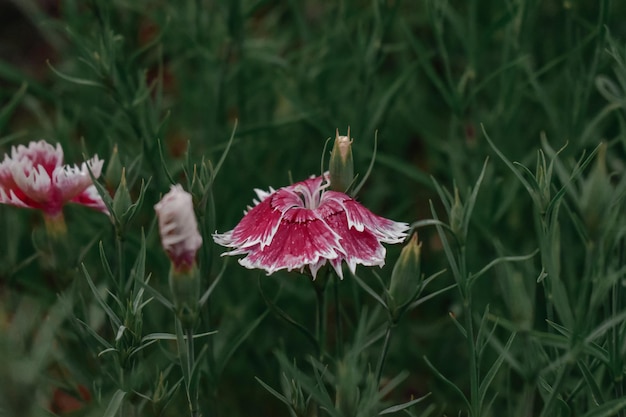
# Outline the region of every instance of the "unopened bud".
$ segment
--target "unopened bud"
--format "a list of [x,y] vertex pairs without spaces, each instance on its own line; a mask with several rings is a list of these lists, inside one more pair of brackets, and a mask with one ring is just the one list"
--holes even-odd
[[400,256],[395,264],[392,272],[389,290],[389,307],[393,319],[397,320],[409,303],[411,303],[419,293],[422,284],[420,255],[421,251],[421,244],[418,240],[417,233],[414,233],[402,250]]
[[133,203],[128,189],[126,180],[125,175],[125,170],[126,169],[122,168],[121,176],[119,184],[114,195],[113,202],[113,210],[116,218],[121,222],[125,222],[125,216],[129,209]]
[[117,144],[115,144],[112,151],[108,162],[106,171],[104,175],[105,183],[110,193],[112,193],[112,191],[120,182],[123,175],[123,169],[118,150]]
[[612,206],[612,201],[614,197],[614,190],[606,165],[606,155],[607,147],[606,143],[602,143],[599,148],[596,158],[595,164],[588,176],[583,182],[580,200],[580,205],[584,221],[590,236],[594,240],[598,238],[607,227],[610,221],[609,211]]
[[450,227],[452,231],[457,237],[459,239],[463,239],[463,232],[462,228],[464,219],[464,208],[461,202],[458,189],[455,185],[454,190],[454,201],[450,213]]
[[163,247],[172,261],[174,268],[178,270],[184,270],[192,268],[195,264],[196,253],[202,244],[202,238],[199,233],[195,214],[193,208],[192,196],[178,184],[171,187],[170,192],[165,195],[154,207],[158,217],[160,234]]
[[339,136],[338,129],[336,132],[336,137],[329,161],[330,183],[331,190],[342,192],[346,192],[353,182],[354,176],[353,159],[351,147],[352,141],[350,137],[350,129],[348,128],[347,136]]

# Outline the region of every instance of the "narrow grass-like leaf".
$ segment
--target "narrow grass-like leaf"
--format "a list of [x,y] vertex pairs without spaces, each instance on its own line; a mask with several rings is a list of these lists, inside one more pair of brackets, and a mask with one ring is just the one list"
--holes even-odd
[[259,279],[258,285],[260,294],[266,304],[272,311],[276,315],[284,320],[295,328],[299,331],[311,342],[315,349],[319,351],[319,345],[317,340],[315,336],[305,327],[301,324],[294,320],[294,319],[281,309],[271,300],[266,296],[263,290],[261,285],[261,281]]
[[59,71],[51,64],[49,60],[46,60],[46,64],[47,64],[51,71],[61,78],[74,84],[86,86],[95,87],[106,89],[105,85],[97,81],[76,77],[71,76],[63,73]]
[[90,275],[87,270],[84,264],[80,264],[89,286],[91,289],[97,302],[100,306],[105,312],[111,321],[114,329],[118,329],[122,325],[122,321],[111,309],[106,303],[101,296],[98,290],[92,280]]
[[[459,286],[460,290],[461,289],[460,285],[464,280],[466,278],[461,275],[460,271],[448,240],[442,228],[439,224],[435,224],[445,253],[449,264],[456,282]],[[432,214],[435,220],[439,220],[434,207],[432,201],[429,201]]]
[[212,172],[211,181],[210,185],[213,183],[219,172],[229,152],[234,140],[237,129],[238,124],[238,120],[236,119],[232,130],[231,135],[228,141],[225,149]]
[[228,259],[224,259],[221,270],[215,278],[209,287],[201,297],[199,301],[199,305],[201,308],[205,304],[216,287],[221,280],[225,272],[228,263]]
[[108,349],[112,349],[114,345],[112,345],[96,332],[86,323],[81,320],[77,318],[75,318],[76,321],[84,327],[91,336],[95,339],[103,346]]
[[375,162],[377,158],[377,151],[378,133],[376,130],[374,141],[374,146],[370,160],[370,163],[367,170],[362,179],[356,187],[351,191],[350,195],[353,197],[357,195],[364,185],[369,177],[369,176],[372,171]]
[[388,307],[384,300],[366,283],[360,278],[355,274],[353,272],[353,276],[358,285],[362,288],[379,303],[386,309],[388,310]]
[[578,360],[577,364],[590,391],[594,402],[598,406],[605,403],[605,399],[603,394],[594,376],[587,365],[583,360]]
[[452,289],[457,287],[456,283],[448,286],[442,289],[436,291],[418,299],[411,304],[410,305],[407,310],[411,310],[424,303],[438,296],[439,295],[444,293]]
[[167,167],[167,162],[164,155],[163,146],[162,142],[160,138],[157,138],[157,148],[158,148],[161,165],[162,168],[170,184],[175,184],[178,182],[173,179],[172,175]]
[[117,414],[127,393],[127,392],[118,389],[113,395],[102,417],[115,417]]
[[[463,337],[467,339],[467,332],[466,330],[458,321],[455,314],[453,312],[449,312],[448,314],[453,323],[457,328],[462,335]],[[465,313],[468,314],[470,313]]]
[[531,253],[527,255],[513,256],[505,256],[494,259],[479,271],[475,274],[471,274],[468,280],[468,285],[471,287],[478,278],[487,272],[492,268],[498,264],[504,262],[518,262],[527,260],[532,259],[538,252],[539,254],[539,249],[537,249]]
[[0,109],[0,132],[4,131],[4,128],[8,120],[28,89],[28,82],[23,82],[18,90],[13,95],[9,101]]
[[622,397],[607,402],[596,408],[591,410],[580,417],[609,417],[618,415],[618,412],[626,408],[626,397]]
[[292,405],[290,401],[284,396],[275,390],[270,386],[264,382],[259,378],[255,376],[255,380],[264,388],[276,398],[282,402],[288,407],[291,409]]
[[438,371],[438,369],[430,362],[426,356],[423,356],[423,359],[428,367],[434,372],[435,376],[441,380],[458,395],[460,399],[462,399],[466,406],[468,410],[471,409],[470,403],[464,394],[459,387],[458,387],[451,381]]
[[187,345],[180,320],[176,319],[175,324],[176,338],[178,351],[178,355],[180,362],[181,371],[183,375],[183,379],[185,383],[186,390],[188,391],[191,383],[191,366],[189,363],[189,357],[188,352]]
[[217,373],[219,376],[224,370],[231,358],[242,343],[246,340],[265,318],[269,312],[269,310],[267,310],[246,327],[242,330],[240,334],[235,337],[230,337],[227,342],[227,346],[223,349],[224,354],[217,358],[216,357]]
[[379,412],[379,415],[383,415],[395,413],[403,410],[421,402],[427,398],[431,395],[431,393],[427,393],[427,394],[419,398],[409,401],[405,403],[389,407]]
[[497,374],[504,361],[505,357],[504,353],[508,353],[511,346],[516,335],[516,333],[512,333],[504,347],[504,349],[492,365],[480,383],[479,390],[479,402],[481,405],[484,403],[487,392],[493,380]]
[[466,202],[465,207],[463,218],[463,239],[465,240],[467,236],[468,232],[469,224],[476,202],[478,193],[485,175],[489,159],[490,158],[486,158],[479,176],[475,183],[471,193]]
[[146,282],[140,280],[136,282],[149,294],[167,308],[168,310],[172,311],[176,310],[174,304],[163,295],[150,285]]

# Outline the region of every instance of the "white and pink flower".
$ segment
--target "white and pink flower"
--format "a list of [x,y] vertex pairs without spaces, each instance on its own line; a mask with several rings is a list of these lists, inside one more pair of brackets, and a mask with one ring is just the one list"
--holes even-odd
[[11,155],[5,154],[4,160],[0,164],[0,203],[21,207],[32,208],[42,210],[47,217],[54,218],[61,214],[63,205],[70,202],[77,203],[108,214],[108,210],[92,182],[88,169],[90,169],[96,178],[100,175],[103,163],[96,154],[90,161],[84,162],[79,166],[63,165],[63,151],[59,143],[55,147],[43,140],[36,142],[32,142],[27,146],[21,145],[12,147]]
[[259,200],[254,200],[255,206],[249,207],[240,223],[232,230],[222,234],[213,234],[215,242],[232,250],[222,255],[247,255],[238,262],[248,269],[263,269],[269,274],[285,269],[289,271],[296,270],[303,272],[308,268],[314,279],[320,268],[329,262],[342,279],[342,261],[346,263],[354,274],[357,264],[382,267],[385,262],[386,249],[381,243],[398,243],[405,239],[409,224],[397,222],[377,216],[346,194],[329,190],[328,175],[311,178],[289,186],[268,192],[255,190]]
[[189,269],[194,265],[196,254],[202,243],[202,238],[198,231],[196,217],[193,208],[192,196],[183,189],[181,185],[171,185],[171,189],[154,207],[158,217],[159,229],[163,248],[167,252],[176,270],[182,270]]

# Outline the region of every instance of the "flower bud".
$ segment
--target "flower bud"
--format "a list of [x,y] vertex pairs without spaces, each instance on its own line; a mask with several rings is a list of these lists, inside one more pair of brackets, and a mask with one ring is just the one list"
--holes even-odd
[[606,166],[606,155],[607,147],[606,143],[602,143],[599,148],[596,158],[595,165],[591,170],[588,177],[583,182],[580,199],[580,205],[585,225],[592,240],[599,239],[605,230],[610,229],[611,220],[610,211],[614,197],[614,188],[611,183],[611,179]]
[[120,181],[116,191],[113,198],[113,210],[116,218],[123,222],[126,220],[126,215],[129,209],[133,205],[132,201],[127,185],[125,175],[125,170],[126,169],[122,168]]
[[464,239],[463,232],[464,211],[464,207],[460,199],[458,188],[455,185],[454,190],[454,201],[451,208],[450,213],[450,227],[452,231],[458,239]]
[[154,207],[158,217],[160,234],[163,247],[173,264],[174,268],[178,271],[190,270],[195,263],[196,254],[202,243],[202,238],[199,233],[193,206],[191,194],[183,190],[182,186],[178,184],[171,187],[170,192],[165,195]]
[[348,128],[347,136],[339,136],[338,129],[336,132],[336,137],[329,161],[330,183],[330,188],[335,191],[346,192],[351,185],[354,178],[353,158],[351,149],[352,139],[350,139],[350,129]]
[[110,193],[118,183],[119,184],[123,175],[123,169],[118,150],[117,144],[114,146],[104,175],[105,183]]
[[393,268],[390,284],[388,305],[393,319],[397,320],[409,303],[413,301],[420,291],[422,282],[421,275],[421,264],[420,259],[421,245],[418,241],[417,233],[414,233],[408,242],[402,250],[399,258]]

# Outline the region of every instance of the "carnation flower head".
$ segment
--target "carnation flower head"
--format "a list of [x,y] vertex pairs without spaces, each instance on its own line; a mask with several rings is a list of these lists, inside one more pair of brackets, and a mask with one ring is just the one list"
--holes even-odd
[[97,155],[80,165],[64,165],[63,160],[63,150],[58,142],[55,147],[43,140],[30,142],[28,146],[21,145],[12,147],[10,156],[6,153],[4,159],[0,164],[0,203],[21,207],[32,208],[42,210],[47,217],[54,218],[61,214],[63,205],[69,202],[77,203],[108,214],[108,210],[93,184],[89,171],[97,178],[101,173],[103,162]]
[[259,200],[254,200],[255,205],[246,211],[243,218],[233,230],[213,236],[216,243],[233,249],[221,255],[246,255],[238,262],[248,269],[263,269],[269,274],[279,270],[308,270],[314,279],[320,268],[329,262],[340,278],[343,278],[342,262],[346,262],[353,274],[358,264],[366,266],[384,266],[386,250],[381,243],[398,243],[405,239],[409,224],[397,222],[375,215],[352,198],[341,192],[328,190],[329,184],[328,173],[276,190],[265,191],[255,190]]
[[202,243],[202,238],[198,231],[197,223],[193,207],[192,196],[181,187],[178,183],[177,185],[172,185],[170,190],[154,207],[158,217],[160,235],[163,247],[167,253],[176,269],[181,270],[189,269],[194,265],[196,254]]

